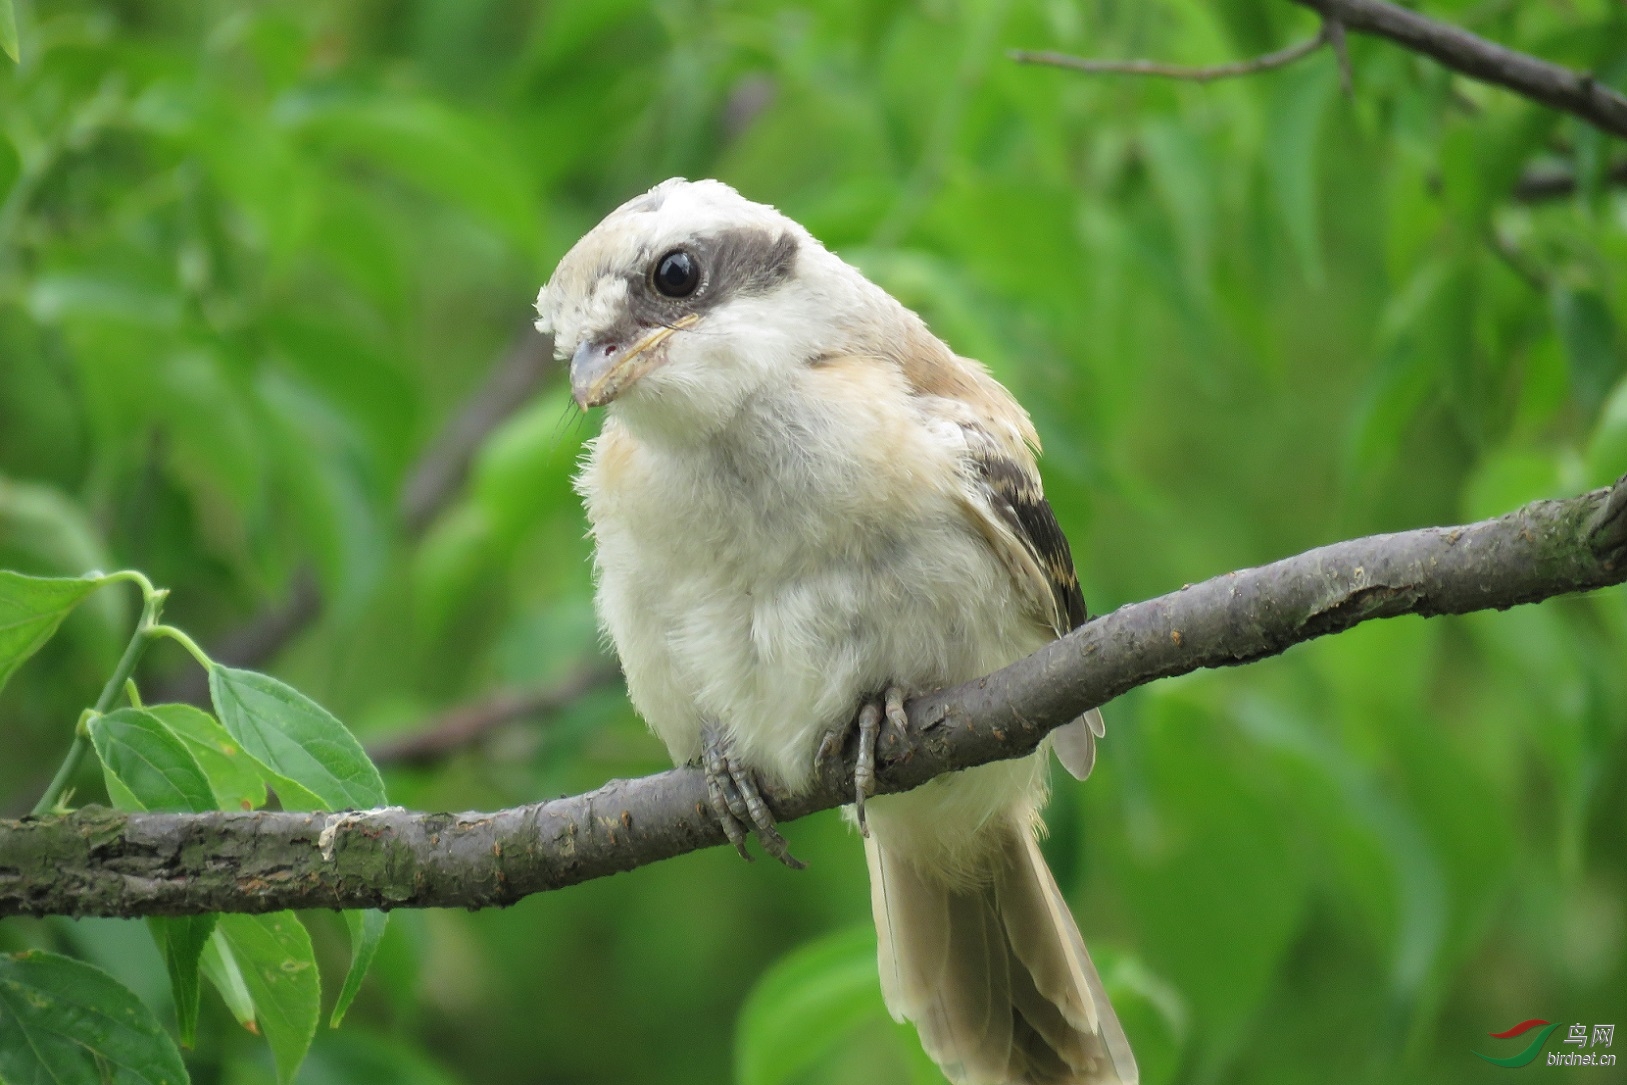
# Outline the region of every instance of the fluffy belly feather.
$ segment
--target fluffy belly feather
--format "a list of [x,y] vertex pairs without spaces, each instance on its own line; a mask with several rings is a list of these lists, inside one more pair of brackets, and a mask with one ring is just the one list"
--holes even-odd
[[[640,445],[624,431],[612,426],[596,441],[581,480],[596,543],[599,614],[619,653],[635,706],[679,763],[699,756],[701,725],[714,719],[729,732],[739,756],[770,779],[793,789],[807,783],[822,734],[849,726],[862,699],[895,684],[913,693],[977,677],[1021,657],[1047,639],[1024,614],[1001,564],[948,495],[917,488],[909,492],[866,492],[864,464],[840,463],[810,469],[809,441],[803,443],[795,487],[769,484],[742,488],[725,467],[697,455],[676,457]],[[852,458],[863,441],[834,441],[829,454]],[[831,478],[830,501],[808,479]],[[937,454],[930,446],[911,453]]]

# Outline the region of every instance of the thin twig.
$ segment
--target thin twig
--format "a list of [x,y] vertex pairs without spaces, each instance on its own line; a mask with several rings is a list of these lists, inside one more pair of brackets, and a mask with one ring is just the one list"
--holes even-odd
[[1112,60],[1090,59],[1049,51],[1013,50],[1008,52],[1009,58],[1018,63],[1053,66],[1093,74],[1119,74],[1158,77],[1203,83],[1219,79],[1249,75],[1287,66],[1315,52],[1330,40],[1330,31],[1326,25],[1316,37],[1281,50],[1242,61],[1203,67],[1182,66],[1147,60]]
[[1336,20],[1324,18],[1323,31],[1331,45],[1336,58],[1342,92],[1347,99],[1354,99],[1353,77],[1346,36],[1342,25]]
[[[1537,203],[1567,198],[1575,194],[1578,188],[1578,179],[1575,172],[1559,167],[1533,167],[1521,175],[1513,189],[1513,197],[1520,202]],[[1604,174],[1601,184],[1614,186],[1627,185],[1627,160],[1614,162]]]
[[461,491],[474,457],[485,439],[534,394],[553,365],[553,339],[527,327],[479,388],[466,401],[408,474],[398,505],[402,523],[409,538],[419,536]]
[[[421,814],[398,809],[328,814],[221,812],[206,814],[123,813],[90,806],[67,816],[0,822],[0,914],[137,915],[272,911],[287,908],[490,907],[726,842],[710,807],[702,771],[685,766],[638,780],[612,782],[594,792],[489,814]],[[905,791],[947,772],[1029,753],[1055,728],[1139,685],[1205,668],[1249,663],[1373,619],[1497,609],[1627,582],[1627,476],[1613,487],[1564,501],[1538,502],[1503,517],[1461,527],[1424,529],[1339,543],[1257,568],[1235,572],[1105,615],[994,675],[909,701],[907,732],[885,723],[877,753],[877,793]],[[765,796],[780,822],[852,801],[855,751],[850,740],[841,769],[823,772],[806,792]]]
[[477,702],[450,709],[414,730],[369,746],[368,754],[377,765],[429,765],[475,745],[502,728],[525,719],[553,715],[589,694],[618,682],[620,675],[618,668],[601,662],[579,667],[554,685],[526,690],[501,690]]

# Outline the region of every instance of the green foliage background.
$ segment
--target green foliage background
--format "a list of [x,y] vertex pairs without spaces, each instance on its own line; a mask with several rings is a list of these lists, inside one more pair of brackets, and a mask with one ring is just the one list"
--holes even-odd
[[[1045,479],[1096,611],[1343,537],[1478,517],[1605,483],[1627,470],[1626,199],[1609,185],[1621,149],[1591,129],[1378,42],[1353,39],[1354,97],[1345,100],[1326,52],[1278,73],[1204,87],[1023,69],[1002,56],[1015,45],[1202,64],[1261,52],[1315,33],[1313,17],[1285,0],[688,2],[451,0],[188,4],[19,2],[20,66],[0,61],[0,566],[49,575],[134,566],[174,590],[167,616],[207,641],[286,593],[298,568],[315,567],[329,606],[273,669],[374,742],[492,690],[547,685],[596,652],[582,516],[567,479],[587,433],[557,380],[487,441],[465,494],[413,544],[393,511],[405,470],[508,345],[557,257],[611,206],[669,175],[717,176],[796,217],[1000,376],[1032,410],[1046,442]],[[1485,1081],[1486,1034],[1525,1019],[1627,1023],[1627,598],[1621,589],[1501,614],[1372,625],[1252,667],[1161,683],[1112,704],[1102,760],[1088,785],[1058,784],[1046,848],[1121,1008],[1148,1082]],[[487,913],[398,914],[346,1027],[319,1037],[302,1083],[882,1083],[939,1080],[879,1006],[861,850],[833,814],[790,827],[805,875],[716,850]],[[496,808],[663,768],[663,753],[612,689],[431,768],[387,772],[390,800],[422,809]],[[129,633],[135,610],[105,590],[7,688],[0,706],[0,814],[29,809]],[[1531,4],[1437,0],[1427,13],[1620,84],[1627,73],[1627,18],[1608,0]],[[55,948],[101,965],[167,1015],[167,976],[140,923],[8,920],[0,949]],[[208,993],[190,1069],[196,1082],[270,1081],[267,1051]],[[1514,196],[1530,171],[1573,173],[1576,194],[1539,202]],[[343,974],[343,924],[312,917],[325,977]],[[144,689],[195,666],[178,649],[150,652]],[[76,801],[101,801],[99,777],[86,770]]]

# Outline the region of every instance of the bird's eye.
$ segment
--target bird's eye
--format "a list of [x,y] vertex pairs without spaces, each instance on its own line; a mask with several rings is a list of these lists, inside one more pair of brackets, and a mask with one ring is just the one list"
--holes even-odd
[[686,297],[695,292],[700,280],[699,262],[688,252],[678,248],[661,257],[655,266],[653,277],[654,286],[662,295],[672,298]]

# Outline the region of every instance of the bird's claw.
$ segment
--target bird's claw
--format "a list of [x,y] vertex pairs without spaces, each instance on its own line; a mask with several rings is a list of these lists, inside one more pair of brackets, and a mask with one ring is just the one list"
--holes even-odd
[[792,854],[761,794],[754,771],[732,756],[728,740],[714,724],[703,729],[703,767],[710,804],[728,838],[743,859],[754,861],[746,846],[745,828],[750,825],[764,851],[792,869],[804,869],[806,865]]
[[883,715],[903,734],[908,733],[908,718],[903,707],[904,695],[899,687],[891,686],[885,692],[880,702],[868,701],[861,708],[857,719],[858,745],[854,776],[856,820],[862,836],[869,837],[865,803],[868,797],[874,794],[876,777],[876,751]]

